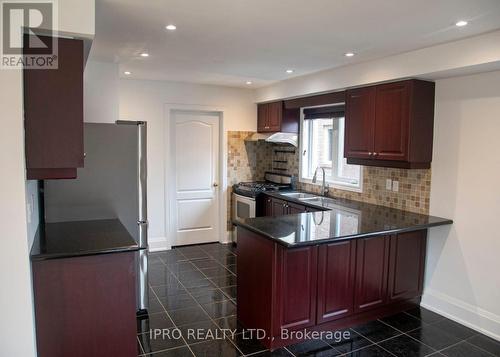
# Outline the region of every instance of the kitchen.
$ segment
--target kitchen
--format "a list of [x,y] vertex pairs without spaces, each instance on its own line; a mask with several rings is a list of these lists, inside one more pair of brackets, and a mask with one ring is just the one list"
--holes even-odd
[[[360,13],[356,6],[319,2],[313,7],[293,2],[286,13],[278,13],[279,3],[223,4],[236,22],[225,23],[217,6],[204,5],[208,18],[193,9],[193,3],[158,2],[138,8],[133,1],[75,1],[77,13],[59,3],[59,34],[36,34],[45,44],[57,38],[58,70],[2,70],[2,102],[6,126],[1,141],[6,147],[2,208],[11,223],[6,229],[6,253],[1,283],[13,288],[1,297],[13,326],[2,338],[1,355],[44,356],[110,355],[131,356],[211,356],[230,355],[489,356],[499,355],[497,234],[491,228],[498,211],[498,190],[495,184],[476,184],[498,176],[499,160],[494,147],[500,99],[498,4],[488,1],[447,3],[430,16],[415,2],[392,3],[393,10],[407,23],[392,21],[381,0],[369,8],[391,34],[388,42],[366,21],[359,30],[339,38],[319,25],[327,15],[318,10],[326,5],[340,26]],[[308,19],[305,31],[289,23],[300,18]],[[214,26],[215,18],[230,29]],[[273,14],[275,23],[261,24]],[[251,41],[267,36],[269,43]],[[325,42],[335,50],[323,52]],[[361,42],[368,36],[373,46]]]

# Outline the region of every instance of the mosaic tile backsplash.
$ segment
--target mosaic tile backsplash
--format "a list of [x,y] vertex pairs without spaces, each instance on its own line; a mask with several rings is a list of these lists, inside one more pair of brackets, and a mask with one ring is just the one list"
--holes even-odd
[[[363,167],[363,192],[361,193],[337,189],[330,187],[329,195],[396,208],[417,213],[428,214],[429,209],[431,174],[431,169],[400,169],[373,167]],[[230,201],[231,194],[231,185],[243,181],[263,180],[266,171],[274,171],[299,176],[299,150],[289,145],[279,145],[263,141],[251,142],[245,140],[252,132],[238,132],[228,132],[228,184],[229,188],[228,197]],[[316,193],[320,192],[322,186],[297,182],[297,188],[303,190]],[[390,191],[385,189],[386,178],[399,181],[399,192]],[[230,211],[231,203],[229,201],[228,208]]]

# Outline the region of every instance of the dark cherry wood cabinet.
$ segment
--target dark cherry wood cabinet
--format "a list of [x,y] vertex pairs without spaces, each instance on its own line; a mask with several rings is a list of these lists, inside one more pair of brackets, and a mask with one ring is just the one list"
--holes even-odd
[[354,308],[356,312],[361,312],[384,305],[387,301],[387,287],[389,254],[389,237],[372,237],[357,240],[356,276],[355,279],[356,283],[355,290]]
[[316,288],[317,266],[317,246],[309,246],[295,249],[287,249],[283,247],[278,247],[277,252],[276,288],[277,297],[276,297],[278,309],[276,314],[278,315],[276,328],[280,330],[282,329],[295,330],[301,329],[316,325]]
[[286,203],[287,207],[287,214],[297,214],[307,212],[307,210],[306,206],[305,206],[291,202],[288,202]]
[[286,201],[277,199],[272,197],[271,202],[271,215],[274,216],[279,216],[288,214],[287,210]]
[[376,155],[376,159],[385,160],[408,161],[408,142],[409,130],[408,129],[410,97],[409,99],[410,82],[399,82],[381,85],[376,87],[375,125],[374,138],[373,155]]
[[317,322],[322,323],[339,319],[352,315],[354,311],[354,287],[356,263],[356,241],[352,240],[321,245],[318,249],[318,259]]
[[388,289],[388,300],[393,301],[404,300],[422,294],[425,265],[426,241],[427,231],[415,231],[391,236],[390,241],[390,251]]
[[84,163],[83,130],[83,87],[84,53],[83,41],[74,39],[58,38],[58,69],[23,69],[24,91],[25,147],[27,174],[28,179],[76,178],[77,167],[83,167]]
[[272,216],[278,216],[290,214],[296,214],[301,213],[318,211],[318,209],[307,207],[303,205],[288,201],[279,199],[265,195],[263,199],[258,201],[264,202],[257,205],[264,207],[258,210],[263,213],[259,215]]
[[289,109],[285,109],[283,101],[276,101],[278,102],[262,103],[257,105],[257,131],[261,133],[283,132],[294,133],[298,133],[299,129],[300,109],[296,108]]
[[135,281],[135,252],[116,253],[36,261],[32,262],[34,301],[38,357],[74,356],[137,356],[137,339]]
[[346,96],[346,110],[345,115],[346,119],[345,132],[345,157],[350,158],[370,159],[373,151],[374,143],[374,133],[375,123],[373,119],[373,113],[375,106],[375,87],[368,87],[366,88],[360,88],[347,91]]
[[345,143],[344,154],[348,163],[375,166],[410,168],[429,168],[432,158],[435,83],[419,80],[407,80],[396,82],[348,90],[346,94],[345,135]]
[[426,230],[417,231],[388,236],[377,236],[289,248],[242,227],[238,227],[238,302],[237,309],[238,318],[245,328],[262,328],[270,338],[262,341],[267,347],[273,349],[294,343],[299,340],[282,338],[282,330],[295,330],[302,329],[331,331],[359,324],[406,310],[417,305],[421,299],[425,256]]

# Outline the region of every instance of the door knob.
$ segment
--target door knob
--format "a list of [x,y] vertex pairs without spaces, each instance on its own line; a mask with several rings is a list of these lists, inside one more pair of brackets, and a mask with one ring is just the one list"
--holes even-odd
[[213,187],[218,187],[218,183],[214,182],[213,185]]

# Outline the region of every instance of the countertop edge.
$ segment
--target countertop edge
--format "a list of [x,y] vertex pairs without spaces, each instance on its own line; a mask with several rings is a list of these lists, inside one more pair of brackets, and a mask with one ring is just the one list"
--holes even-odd
[[[231,221],[233,224],[241,227],[258,234],[288,248],[292,248],[315,245],[326,244],[333,242],[357,239],[371,237],[395,234],[416,231],[430,228],[440,226],[453,224],[453,220],[447,219],[443,219],[443,222],[437,222],[421,225],[416,225],[408,227],[395,229],[390,229],[381,231],[371,232],[353,235],[321,239],[312,241],[290,244],[282,240],[243,222],[236,220]],[[304,215],[309,213],[300,213]]]
[[40,261],[49,260],[70,258],[90,256],[118,253],[122,253],[138,251],[146,248],[141,248],[137,245],[133,245],[133,246],[113,248],[109,249],[90,251],[66,253],[47,254],[43,254],[31,255],[30,253],[30,261]]

